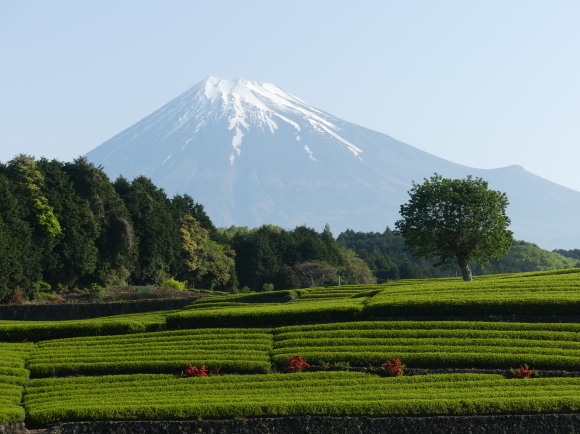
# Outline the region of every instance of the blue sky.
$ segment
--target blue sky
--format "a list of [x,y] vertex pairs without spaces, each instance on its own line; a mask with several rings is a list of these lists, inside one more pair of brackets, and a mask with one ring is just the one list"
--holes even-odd
[[232,1],[120,1],[0,0],[0,161],[7,161],[19,153],[71,161],[127,128],[209,75],[269,82],[342,119],[391,135],[413,146],[455,162],[478,168],[493,168],[517,164],[542,177],[580,191],[580,25],[580,1],[566,1],[426,1]]

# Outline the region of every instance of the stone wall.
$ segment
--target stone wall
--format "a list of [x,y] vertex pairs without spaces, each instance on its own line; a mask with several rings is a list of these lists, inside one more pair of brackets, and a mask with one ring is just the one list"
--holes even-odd
[[0,434],[26,434],[27,432],[24,423],[20,422],[16,423],[12,423],[0,424]]
[[580,414],[559,415],[555,414],[532,415],[469,416],[463,417],[448,416],[416,418],[404,417],[379,418],[359,417],[338,418],[334,417],[317,417],[313,416],[278,418],[262,418],[242,420],[170,421],[143,421],[63,423],[53,428],[51,434],[83,434],[104,433],[127,434],[172,433],[220,434],[253,433],[269,434],[306,433],[313,434],[340,433],[381,434],[390,432],[414,434],[421,433],[450,433],[539,434],[580,432]]
[[200,297],[196,296],[188,299],[167,299],[104,303],[76,304],[27,305],[4,305],[0,306],[0,320],[50,321],[86,319],[107,316],[149,312],[155,311],[180,309]]

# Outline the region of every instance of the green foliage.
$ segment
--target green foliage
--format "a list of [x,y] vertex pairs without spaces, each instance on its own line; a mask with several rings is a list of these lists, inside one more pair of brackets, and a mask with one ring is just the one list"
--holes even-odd
[[162,283],[162,287],[167,289],[171,289],[180,291],[185,290],[186,286],[185,282],[181,282],[174,279],[168,279]]
[[264,373],[269,371],[271,362],[269,356],[272,345],[272,335],[266,330],[257,329],[215,330],[190,330],[111,336],[85,337],[41,342],[28,359],[27,366],[33,376],[68,375],[92,375],[142,373],[180,373],[189,363],[198,366],[205,365],[210,369],[218,369],[223,373]]
[[7,341],[36,341],[69,337],[84,336],[110,335],[143,332],[146,330],[146,325],[140,322],[133,320],[99,321],[100,320],[77,320],[75,321],[0,321],[0,340]]
[[223,327],[277,325],[307,321],[346,320],[396,316],[468,316],[478,315],[483,317],[517,315],[575,315],[580,304],[580,290],[579,269],[546,272],[510,274],[476,278],[468,288],[456,279],[404,280],[382,285],[358,285],[301,290],[287,293],[283,298],[277,295],[280,291],[253,295],[245,299],[238,295],[195,301],[188,308],[167,317],[167,325],[172,328],[203,327]]
[[580,362],[580,343],[575,341],[580,328],[580,324],[549,324],[493,323],[454,321],[402,321],[398,322],[364,322],[336,323],[320,325],[283,327],[275,330],[273,361],[280,364],[289,356],[299,353],[313,364],[344,362],[359,366],[378,365],[384,362],[385,358],[399,358],[415,368],[507,368],[526,362],[542,369],[574,369]]
[[15,422],[23,422],[25,418],[25,412],[21,405],[22,396],[24,391],[23,387],[29,376],[29,371],[24,368],[26,358],[33,349],[33,344],[26,343],[14,344],[0,343],[0,424]]
[[[160,284],[172,275],[182,280],[189,280],[199,288],[235,290],[237,283],[232,249],[216,241],[221,238],[201,206],[188,196],[176,196],[171,200],[147,178],[139,177],[130,182],[120,177],[113,185],[102,170],[81,157],[70,163],[41,159],[37,161],[27,156],[17,156],[6,165],[0,164],[0,253],[0,301],[9,300],[16,286],[22,288],[27,299],[33,299],[38,291],[49,292],[38,287],[37,281],[44,281],[57,292],[85,288],[94,283],[104,286],[126,286],[129,282],[140,284]],[[195,266],[182,250],[184,219],[194,220],[199,233],[199,248],[194,252]]]
[[316,415],[343,417],[348,416],[428,416],[446,414],[463,415],[547,413],[574,412],[580,410],[580,378],[543,378],[526,381],[515,381],[499,375],[479,374],[448,374],[425,376],[387,378],[359,372],[306,372],[291,374],[217,376],[185,379],[167,375],[138,375],[103,377],[84,377],[31,379],[24,401],[28,422],[35,425],[50,426],[62,421],[108,420],[160,420],[219,419]]
[[106,296],[106,292],[105,288],[95,283],[94,283],[89,286],[88,291],[89,295],[94,298],[103,298]]
[[[459,268],[451,268],[433,267],[437,260],[417,258],[410,252],[405,249],[404,238],[387,228],[383,233],[373,232],[366,233],[348,230],[340,234],[337,240],[338,244],[342,247],[354,250],[360,258],[364,259],[380,283],[392,280],[443,277],[455,277],[460,272]],[[473,275],[483,275],[564,269],[578,266],[576,260],[563,256],[559,253],[546,251],[534,244],[521,241],[513,241],[512,246],[505,256],[498,260],[491,259],[488,264],[483,267],[476,264],[472,267]]]
[[447,265],[456,260],[461,268],[464,280],[471,280],[471,272],[467,263],[474,261],[480,265],[488,262],[488,258],[499,259],[509,250],[512,240],[512,232],[506,229],[511,222],[505,213],[508,202],[506,194],[488,189],[488,184],[480,178],[474,179],[470,176],[463,180],[446,179],[436,174],[422,184],[413,183],[413,188],[409,191],[410,197],[409,203],[400,206],[402,219],[395,223],[398,233],[404,237],[406,246],[415,252],[418,257],[427,258],[438,257],[435,266]]

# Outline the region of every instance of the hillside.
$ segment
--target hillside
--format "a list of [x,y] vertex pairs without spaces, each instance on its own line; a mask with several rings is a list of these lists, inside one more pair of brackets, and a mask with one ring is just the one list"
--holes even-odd
[[[48,427],[63,421],[58,432],[73,432],[81,423],[115,420],[110,427],[134,422],[152,432],[170,432],[174,425],[128,421],[184,420],[186,432],[208,432],[217,427],[232,427],[230,432],[241,432],[252,426],[304,426],[317,419],[330,432],[329,424],[345,424],[345,418],[372,417],[363,424],[367,432],[379,432],[392,424],[425,426],[430,416],[449,415],[464,416],[437,422],[448,429],[473,422],[472,415],[485,416],[484,432],[535,423],[538,430],[548,423],[570,430],[579,428],[580,419],[563,415],[580,410],[580,340],[580,290],[580,269],[485,276],[468,283],[455,279],[407,280],[379,285],[360,285],[241,295],[225,295],[201,299],[176,312],[164,316],[160,312],[80,321],[0,321],[0,391],[0,423],[15,425],[24,421],[28,427]],[[403,360],[403,377],[389,363],[395,359]],[[553,414],[541,419],[528,415]],[[300,354],[306,363],[296,363]],[[414,417],[404,422],[398,416]]]

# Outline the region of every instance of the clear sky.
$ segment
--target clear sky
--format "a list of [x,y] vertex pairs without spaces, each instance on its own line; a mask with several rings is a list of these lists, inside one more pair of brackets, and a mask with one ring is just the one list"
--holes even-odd
[[209,75],[273,83],[316,107],[348,121],[376,130],[423,150],[455,162],[478,168],[494,168],[517,164],[542,177],[580,191],[580,0],[497,0],[317,1],[129,0],[50,0],[0,0],[0,162],[22,153],[67,161],[80,156],[127,128]]

